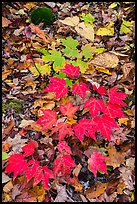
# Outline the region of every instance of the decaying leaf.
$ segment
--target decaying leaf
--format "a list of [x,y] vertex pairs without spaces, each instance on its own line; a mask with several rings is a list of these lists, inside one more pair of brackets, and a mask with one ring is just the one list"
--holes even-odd
[[42,31],[39,27],[34,25],[35,24],[30,24],[30,26],[31,30],[39,36],[46,44],[50,43],[50,41],[46,39],[44,32],[45,31]]
[[85,193],[87,198],[89,199],[93,199],[98,197],[104,193],[108,185],[108,183],[98,183],[94,186],[93,186],[89,189],[87,189]]
[[56,185],[58,195],[57,193],[57,195],[54,201],[55,202],[67,202],[72,201],[69,197],[66,191],[66,186],[62,186]]
[[123,162],[124,164],[125,158],[125,153],[118,152],[115,148],[116,147],[111,146],[108,148],[108,152],[109,156],[107,161],[106,162],[107,165],[113,166],[114,170],[117,166],[118,168]]
[[2,17],[2,27],[8,27],[8,24],[9,26],[12,22],[6,18],[4,17]]
[[103,67],[108,68],[113,68],[117,67],[119,60],[119,59],[116,55],[109,52],[105,52],[103,53],[98,55],[91,60],[90,59],[90,63]]

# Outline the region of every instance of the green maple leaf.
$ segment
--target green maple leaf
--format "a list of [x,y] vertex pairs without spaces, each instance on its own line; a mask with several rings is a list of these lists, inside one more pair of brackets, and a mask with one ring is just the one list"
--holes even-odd
[[72,38],[68,37],[66,39],[62,39],[61,41],[63,46],[65,46],[65,47],[62,51],[66,56],[71,57],[81,57],[81,56],[78,49],[77,50],[78,42],[78,41]]
[[96,49],[92,49],[94,48],[92,47],[88,44],[86,44],[86,45],[82,47],[82,52],[81,52],[83,56],[87,59],[90,59],[88,58],[92,59],[93,58],[93,54],[95,50]]
[[8,154],[7,153],[2,151],[2,160],[5,160],[9,158]]
[[76,49],[76,48],[78,45],[78,41],[72,38],[68,37],[65,39],[63,39],[61,40],[62,44],[63,45],[68,48],[75,49]]
[[91,15],[93,14],[87,13],[89,14],[82,13],[81,17],[82,15],[81,19],[84,20],[85,23],[88,23],[93,24],[93,23],[95,20],[93,16]]
[[70,63],[74,66],[79,66],[80,68],[81,73],[84,73],[88,68],[88,63],[81,60],[82,59],[77,59],[77,61],[70,61]]
[[67,56],[70,57],[80,57],[80,54],[78,50],[76,49],[74,50],[70,48],[66,48],[61,51]]
[[42,56],[42,60],[47,63],[49,62],[53,62],[53,67],[55,71],[57,71],[61,69],[65,64],[65,58],[63,57],[61,52],[56,50],[51,50]]
[[[41,65],[36,63],[34,67],[30,68],[30,71],[35,75],[33,76],[37,76],[40,74],[38,73],[40,72],[42,76],[46,74],[50,74],[51,68],[52,67],[47,64],[43,65]],[[37,70],[36,68],[37,66]],[[39,70],[39,72],[37,71]]]

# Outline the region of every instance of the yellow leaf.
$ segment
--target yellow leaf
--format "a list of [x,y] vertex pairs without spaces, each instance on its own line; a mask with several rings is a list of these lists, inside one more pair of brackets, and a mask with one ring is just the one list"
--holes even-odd
[[117,3],[115,2],[111,4],[110,3],[109,8],[115,8],[117,5]]
[[128,116],[134,116],[134,114],[133,110],[128,109],[124,111]]
[[88,26],[86,26],[84,22],[80,23],[75,27],[75,29],[79,35],[80,35],[93,42],[94,40],[94,31],[93,26],[88,24]]
[[[45,64],[45,65],[36,64],[36,67],[31,67],[31,68],[29,68],[30,70],[34,74],[34,76],[36,76],[39,75],[39,72],[41,73],[42,76],[46,74],[50,74],[51,67],[48,64]],[[37,67],[37,69],[36,68]],[[39,70],[39,72],[38,71]],[[38,70],[37,69],[38,69]]]
[[119,117],[118,122],[120,126],[122,124],[127,125],[127,123],[129,119],[127,118],[120,118]]
[[58,21],[66,25],[74,26],[78,25],[79,21],[79,17],[78,16],[74,16],[72,17],[68,17],[63,20],[60,20]]
[[114,36],[114,27],[112,27],[114,23],[112,22],[110,22],[109,25],[103,28],[99,28],[96,33],[96,35],[107,36]]
[[128,33],[132,31],[133,27],[133,21],[129,22],[131,21],[126,21],[124,19],[121,25],[120,32],[127,34]]
[[108,69],[101,67],[96,67],[95,69],[100,72],[110,75],[112,75],[109,71]]
[[132,192],[131,197],[131,201],[134,201],[135,199],[134,192]]

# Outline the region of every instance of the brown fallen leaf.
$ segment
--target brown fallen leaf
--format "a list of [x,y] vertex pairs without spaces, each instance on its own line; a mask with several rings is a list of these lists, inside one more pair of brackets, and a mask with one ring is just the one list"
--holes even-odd
[[13,184],[11,180],[6,184],[5,185],[3,188],[3,191],[7,193],[10,192],[13,187]]
[[80,35],[84,37],[92,42],[94,41],[94,30],[92,25],[90,25],[86,26],[84,22],[80,23],[75,27],[75,29],[79,35]]
[[134,111],[130,109],[128,109],[123,112],[125,113],[129,116],[134,116]]
[[125,183],[123,182],[125,181],[123,181],[119,183],[117,187],[117,193],[119,194],[123,194],[123,191],[126,187]]
[[12,179],[10,178],[3,172],[2,173],[2,184],[5,183],[6,183]]
[[123,124],[127,126],[127,123],[129,119],[127,118],[119,118],[118,121],[119,125]]
[[135,69],[135,63],[133,62],[128,62],[130,63],[126,63],[121,67],[123,72],[123,76],[126,80],[130,75],[130,72]]
[[45,197],[45,192],[46,194],[44,187],[42,186],[35,186],[33,189],[29,190],[29,192],[31,195],[36,197],[38,201],[38,202],[42,202],[43,201]]
[[116,152],[118,151],[115,149],[116,148],[110,145],[108,148],[108,152],[109,156],[107,161],[106,162],[107,165],[112,166],[113,166],[114,170],[117,166],[118,168],[123,162],[124,164],[125,158],[125,153],[123,152],[124,153],[120,152]]
[[86,199],[84,195],[80,194],[80,196],[83,202],[88,202],[88,200]]
[[7,71],[3,71],[2,74],[2,80],[5,80],[8,76],[9,75],[12,73],[12,70],[5,70]]
[[34,125],[32,124],[36,121],[30,120],[26,120],[24,119],[20,122],[22,123],[19,125],[20,128],[24,128],[30,125]]
[[79,17],[77,16],[73,16],[71,17],[67,17],[63,20],[60,20],[58,21],[66,25],[73,26],[74,26],[78,25],[79,21]]
[[6,18],[4,17],[2,17],[2,27],[8,27],[8,24],[9,26],[12,22]]
[[32,24],[30,24],[30,27],[33,32],[37,34],[35,35],[38,35],[39,39],[40,38],[47,44],[52,43],[50,41],[46,39],[44,31],[42,31],[39,27]]
[[112,180],[111,180],[108,185],[106,191],[106,193],[108,196],[115,192],[119,183],[119,180],[121,179],[117,178]]
[[21,194],[22,195],[17,196],[14,202],[37,202],[37,200],[36,196],[31,196],[33,195],[29,194],[29,192],[25,192]]
[[81,164],[78,164],[73,171],[73,175],[75,175],[77,177],[78,176],[80,171],[82,167]]
[[10,135],[11,130],[12,130],[15,125],[15,123],[14,119],[11,119],[10,122],[9,122],[7,127],[3,129],[3,137],[7,136],[5,135]]
[[89,199],[93,199],[96,198],[104,193],[108,185],[108,183],[97,183],[97,184],[93,186],[89,189],[87,189],[85,193],[87,198]]
[[105,52],[103,53],[102,53],[98,55],[91,60],[89,62],[96,65],[107,68],[113,68],[117,67],[119,60],[119,59],[116,55],[109,52]]

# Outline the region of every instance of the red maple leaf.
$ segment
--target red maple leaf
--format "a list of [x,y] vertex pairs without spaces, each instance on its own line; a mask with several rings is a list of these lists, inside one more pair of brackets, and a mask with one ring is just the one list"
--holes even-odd
[[12,171],[14,175],[13,179],[14,179],[19,175],[23,173],[26,169],[27,167],[27,163],[24,159],[24,156],[21,154],[14,154],[10,156],[8,164],[5,170],[8,174],[12,173]]
[[34,154],[34,151],[36,148],[37,147],[35,143],[31,140],[28,144],[22,147],[22,149],[24,152],[23,156],[26,157],[31,155]]
[[75,134],[81,142],[84,140],[84,135],[88,136],[94,139],[95,141],[96,139],[95,133],[96,129],[96,123],[92,120],[84,118],[79,120],[78,124],[75,124],[73,127],[73,131],[74,129]]
[[62,69],[62,73],[63,71],[66,75],[70,77],[77,76],[79,75],[80,68],[78,66],[74,66],[70,64],[66,64],[66,66]]
[[89,108],[91,116],[93,117],[97,116],[99,112],[104,112],[105,108],[104,101],[100,99],[97,99],[92,97],[86,101],[84,105],[84,108]]
[[84,100],[84,98],[86,95],[86,91],[90,91],[90,90],[87,85],[88,84],[86,84],[82,82],[78,83],[80,84],[74,84],[72,88],[72,94],[79,94],[82,99]]
[[114,119],[107,115],[102,115],[104,116],[99,116],[95,118],[94,119],[95,123],[96,121],[97,127],[95,127],[99,130],[100,130],[101,135],[102,135],[109,140],[110,140],[111,132],[112,134],[112,130],[113,126],[115,128],[119,128],[119,127],[115,121]]
[[69,146],[68,146],[67,142],[63,141],[60,141],[57,146],[60,153],[65,154],[63,153],[72,154],[72,152]]
[[105,161],[109,159],[105,156],[97,152],[94,152],[88,160],[89,168],[93,173],[95,177],[97,174],[97,170],[98,170],[107,174],[108,174],[106,167]]
[[98,89],[95,84],[94,86],[93,84],[93,89],[96,90],[102,97],[105,93],[106,94],[107,91],[105,87],[101,86],[100,85]]
[[78,110],[79,106],[72,106],[74,105],[70,102],[64,105],[60,105],[60,110],[63,115],[67,115],[69,117],[73,117],[76,111]]
[[36,123],[43,125],[43,129],[42,130],[48,129],[52,128],[52,126],[56,125],[57,120],[56,116],[57,118],[57,113],[56,112],[51,110],[47,110],[41,109],[43,113],[43,115],[39,117],[39,118],[36,122]]
[[113,104],[109,102],[108,102],[107,106],[104,112],[107,116],[108,115],[113,118],[118,117],[120,118],[123,117],[123,111],[119,108],[121,108],[121,106],[117,104]]
[[127,96],[128,95],[122,92],[117,92],[118,87],[113,87],[115,88],[111,88],[109,91],[109,94],[108,95],[111,103],[120,105],[121,106],[127,106],[127,104],[121,100],[124,100]]
[[56,99],[63,97],[66,93],[67,95],[68,89],[66,86],[66,81],[63,79],[57,78],[59,77],[56,77],[52,78],[54,77],[50,78],[51,84],[50,83],[46,89],[45,88],[43,92],[55,92],[56,94]]
[[39,168],[39,162],[34,160],[30,160],[27,165],[28,165],[26,169],[26,173],[27,181],[31,180],[34,176],[35,177],[37,169]]
[[53,128],[52,133],[54,133],[59,131],[58,138],[59,140],[63,140],[66,136],[67,135],[73,135],[74,134],[70,124],[62,122],[58,123],[56,127]]
[[47,166],[43,166],[42,168],[44,172],[43,180],[43,184],[45,189],[49,189],[48,185],[49,181],[49,178],[54,178],[54,176],[52,170],[50,170]]
[[55,176],[60,176],[69,175],[71,172],[71,168],[75,167],[76,165],[72,158],[68,155],[60,155],[55,159],[54,164],[54,166],[53,171]]

